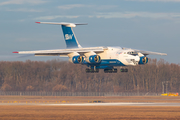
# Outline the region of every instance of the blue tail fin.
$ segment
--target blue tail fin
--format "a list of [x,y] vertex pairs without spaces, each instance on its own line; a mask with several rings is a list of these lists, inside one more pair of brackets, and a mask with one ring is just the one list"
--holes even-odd
[[62,26],[62,30],[64,35],[65,43],[66,41],[67,48],[81,48],[81,46],[78,42],[74,33],[72,27],[76,27],[76,25],[88,25],[85,23],[75,23],[77,24],[73,23],[67,23],[63,22],[59,23],[51,22],[37,22],[35,23],[42,24],[46,24],[61,25]]
[[77,48],[81,47],[77,40],[72,28],[73,27],[65,26],[67,25],[62,25],[62,31],[63,29],[64,38],[68,49],[69,48]]

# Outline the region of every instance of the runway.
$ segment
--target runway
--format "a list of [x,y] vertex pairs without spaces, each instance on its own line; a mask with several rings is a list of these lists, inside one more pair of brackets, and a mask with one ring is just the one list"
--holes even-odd
[[101,96],[95,97],[81,97],[83,96],[77,97],[78,96],[72,97],[63,96],[58,97],[50,96],[46,97],[42,96],[31,96],[33,97],[25,96],[0,96],[0,119],[39,119],[82,119],[82,120],[87,119],[114,119],[112,120],[119,119],[138,119],[136,120],[145,119],[180,119],[180,97],[169,97],[153,96],[149,97],[145,96],[139,97],[141,96],[135,97],[121,97],[123,96],[115,97],[99,97]]
[[164,106],[168,107],[166,106],[175,107],[180,107],[180,103],[129,103],[123,102],[120,102],[116,103],[67,103],[55,104],[51,104],[45,103],[47,104],[39,103],[41,104],[37,103],[39,104],[35,103],[0,103],[0,107],[2,105],[14,106],[18,105],[16,106],[27,106],[25,105],[30,106]]

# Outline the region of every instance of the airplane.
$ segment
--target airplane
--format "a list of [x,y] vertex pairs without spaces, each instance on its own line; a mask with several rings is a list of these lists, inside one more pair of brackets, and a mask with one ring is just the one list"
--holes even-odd
[[80,64],[85,65],[89,68],[86,68],[86,73],[98,73],[99,69],[103,69],[105,73],[117,73],[117,67],[120,67],[120,71],[123,72],[128,72],[128,69],[123,67],[126,66],[131,66],[144,65],[148,63],[148,59],[147,55],[168,55],[165,53],[154,52],[148,51],[144,51],[135,49],[119,47],[102,47],[104,46],[96,47],[89,47],[83,48],[79,43],[74,33],[73,28],[77,26],[78,25],[88,25],[84,23],[72,23],[62,22],[58,23],[54,22],[35,22],[39,24],[44,24],[61,25],[66,45],[66,49],[43,50],[29,51],[18,51],[12,53],[27,54],[33,54],[36,56],[52,56],[69,57],[69,61],[75,64]]

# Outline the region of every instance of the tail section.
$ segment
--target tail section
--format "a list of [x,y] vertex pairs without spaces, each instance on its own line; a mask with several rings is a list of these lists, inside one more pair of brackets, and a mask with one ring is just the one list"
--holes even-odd
[[62,27],[62,29],[63,33],[67,48],[81,48],[81,46],[76,38],[76,37],[72,28],[72,27],[76,27],[76,25],[84,25],[86,24],[81,24],[67,23],[59,23],[45,22],[37,22],[35,23],[48,24],[61,25]]
[[62,25],[62,29],[64,36],[65,41],[67,46],[67,48],[77,48],[82,46],[78,43],[78,42],[75,35],[73,30],[72,27],[67,27],[69,26]]

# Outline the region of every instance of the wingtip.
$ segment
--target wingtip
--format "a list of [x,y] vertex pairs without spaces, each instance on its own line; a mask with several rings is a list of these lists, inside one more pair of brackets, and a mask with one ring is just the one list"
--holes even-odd
[[160,54],[166,56],[168,55],[166,53],[162,53],[164,54]]
[[34,22],[39,24],[41,23],[39,22]]
[[16,51],[15,51],[12,53],[20,53]]

